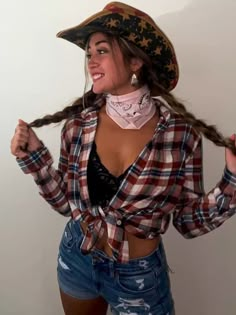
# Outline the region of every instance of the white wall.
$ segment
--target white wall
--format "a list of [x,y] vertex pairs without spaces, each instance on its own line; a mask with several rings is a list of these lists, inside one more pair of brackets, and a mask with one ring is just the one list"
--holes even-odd
[[[43,0],[39,1],[21,0],[1,1],[0,2],[0,90],[0,98],[1,113],[0,117],[1,139],[0,155],[1,187],[0,191],[1,201],[0,242],[1,253],[0,284],[0,315],[44,315],[63,314],[59,298],[56,279],[56,260],[58,243],[66,220],[56,214],[39,196],[36,188],[30,176],[24,176],[18,168],[9,150],[10,140],[19,116],[28,122],[47,113],[52,113],[62,108],[82,93],[84,81],[83,76],[83,52],[75,46],[54,36],[59,30],[78,24],[81,20],[101,9],[107,1]],[[235,119],[236,113],[234,96],[236,65],[236,21],[236,4],[234,0],[163,0],[155,1],[130,0],[126,2],[150,13],[172,40],[176,48],[181,70],[180,81],[175,93],[183,99],[190,110],[210,123],[217,124],[224,134],[229,135],[235,131]],[[235,234],[236,221],[233,217],[220,228],[208,235],[189,241],[185,240],[171,226],[164,238],[170,266],[175,272],[172,276],[172,283],[176,304],[177,314],[186,315],[233,315],[236,309]],[[205,141],[204,146],[204,170],[206,191],[210,189],[220,179],[224,165],[224,150]],[[45,127],[39,130],[39,135],[49,147],[57,163],[60,127]]]

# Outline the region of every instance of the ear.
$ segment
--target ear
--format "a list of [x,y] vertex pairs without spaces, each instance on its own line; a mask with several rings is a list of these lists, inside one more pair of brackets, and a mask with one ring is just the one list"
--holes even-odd
[[143,65],[143,60],[137,57],[138,58],[134,57],[131,60],[130,65],[131,71],[136,72],[140,70]]

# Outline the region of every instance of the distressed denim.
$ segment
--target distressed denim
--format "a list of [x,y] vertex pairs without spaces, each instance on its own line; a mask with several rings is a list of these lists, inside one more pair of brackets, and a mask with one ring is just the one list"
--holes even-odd
[[157,249],[149,255],[141,258],[132,259],[126,264],[118,263],[101,251],[97,249],[88,255],[83,255],[80,250],[80,246],[83,238],[83,234],[78,222],[71,220],[67,223],[60,245],[58,259],[58,281],[60,289],[67,294],[79,299],[93,299],[102,296],[110,305],[112,314],[117,315],[174,315],[174,305],[171,292],[168,270],[163,244],[161,243]]

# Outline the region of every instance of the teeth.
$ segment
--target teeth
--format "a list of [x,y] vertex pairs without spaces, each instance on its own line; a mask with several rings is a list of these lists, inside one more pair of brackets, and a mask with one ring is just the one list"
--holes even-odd
[[102,77],[104,75],[102,74],[95,74],[94,76],[93,74],[93,79],[96,80]]

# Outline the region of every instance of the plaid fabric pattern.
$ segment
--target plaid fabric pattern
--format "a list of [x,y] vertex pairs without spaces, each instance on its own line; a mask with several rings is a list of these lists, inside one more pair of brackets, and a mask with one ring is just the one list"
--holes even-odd
[[17,160],[23,172],[32,174],[42,196],[55,210],[66,216],[72,216],[74,220],[88,222],[88,227],[80,249],[85,253],[89,253],[95,246],[96,242],[103,234],[107,230],[109,244],[113,252],[114,259],[123,262],[127,262],[129,258],[129,250],[124,230],[138,237],[150,239],[166,232],[172,215],[174,227],[186,238],[192,238],[206,233],[218,227],[236,212],[236,175],[225,169],[222,177],[217,186],[206,195],[203,188],[202,167],[202,142],[200,134],[176,114],[171,112],[160,100],[155,99],[160,112],[160,119],[157,125],[152,140],[146,145],[133,164],[112,200],[106,208],[91,206],[87,183],[87,167],[90,151],[95,137],[99,108],[90,108],[85,110],[80,114],[68,120],[63,127],[61,135],[61,148],[58,169],[53,168],[53,160],[46,146],[22,159]]

